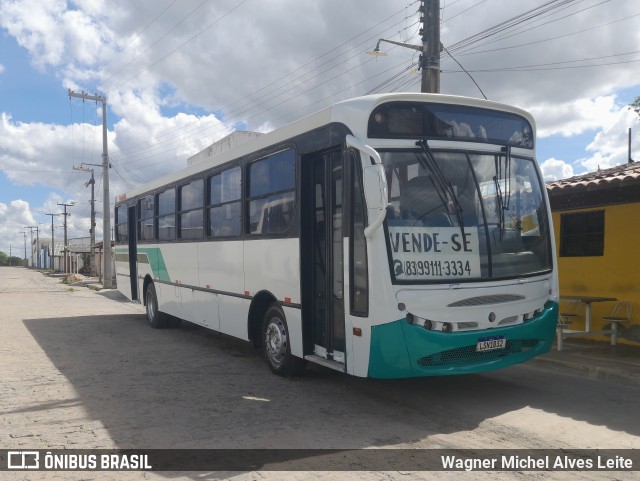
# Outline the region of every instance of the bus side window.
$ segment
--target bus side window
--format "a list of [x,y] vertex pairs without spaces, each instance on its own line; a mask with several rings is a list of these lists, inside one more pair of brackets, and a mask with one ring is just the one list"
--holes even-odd
[[125,204],[121,204],[116,210],[116,242],[128,242],[128,206]]
[[158,240],[174,240],[176,235],[175,202],[175,188],[171,188],[157,195],[157,206],[158,216],[156,224]]
[[241,189],[242,183],[240,167],[233,167],[213,176],[209,178],[208,217],[208,236],[213,237],[222,237],[239,236],[241,233]]
[[202,238],[203,230],[204,183],[202,179],[196,179],[188,184],[184,185],[179,188],[179,222],[178,237],[182,239],[198,239]]
[[152,241],[154,238],[154,216],[155,212],[154,205],[154,195],[150,195],[140,199],[138,209],[139,216],[138,229],[138,239],[142,241]]
[[364,202],[361,175],[361,166],[359,155],[351,150],[350,157],[352,185],[351,194],[351,220],[350,251],[351,264],[350,269],[350,294],[351,304],[350,309],[352,315],[364,317],[368,316],[369,295],[368,286],[368,270],[367,247],[364,230],[367,225],[367,216]]
[[292,148],[271,155],[248,165],[248,201],[247,206],[248,234],[283,234],[287,232],[294,216],[295,184],[295,152]]

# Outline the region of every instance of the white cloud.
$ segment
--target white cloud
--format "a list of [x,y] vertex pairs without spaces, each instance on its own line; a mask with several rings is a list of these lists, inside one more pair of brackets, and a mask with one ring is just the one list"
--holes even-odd
[[[244,123],[251,130],[267,131],[347,97],[361,95],[390,79],[417,58],[413,50],[385,45],[388,56],[379,59],[366,55],[380,37],[417,43],[417,4],[384,0],[363,2],[276,0],[260,2],[182,0],[176,4],[125,0],[14,0],[0,2],[0,27],[28,51],[33,64],[60,79],[61,84],[75,90],[106,91],[111,115],[119,117],[109,135],[111,196],[130,189],[126,183],[137,184],[185,166],[185,158],[230,132],[236,122]],[[639,123],[625,114],[614,93],[619,89],[638,84],[637,63],[622,63],[592,68],[564,68],[632,60],[638,57],[613,55],[640,50],[640,30],[634,28],[635,2],[617,2],[614,9],[609,2],[582,10],[584,5],[573,5],[537,23],[527,24],[495,43],[477,44],[455,54],[491,99],[523,107],[535,114],[540,138],[556,134],[568,137],[593,131],[598,133],[589,147],[590,156],[573,165],[553,157],[542,163],[545,179],[567,177],[580,167],[608,166],[625,161],[627,122]],[[65,194],[52,194],[45,204],[34,208],[35,213],[54,209],[62,199],[78,199],[70,223],[73,229],[88,230],[86,174],[71,173],[73,164],[88,160],[78,154],[80,140],[98,143],[90,163],[100,163],[101,128],[89,124],[61,125],[14,122],[6,112],[0,118],[0,169],[16,184],[39,185]],[[471,2],[461,2],[445,7],[442,41],[446,47],[541,4],[538,0],[524,0],[500,3],[500,8],[476,8],[457,17]],[[474,85],[447,56],[442,57],[442,93],[480,96]],[[403,73],[392,83],[416,91],[419,73]],[[510,67],[544,64],[553,69],[518,72],[503,70]],[[478,54],[471,52],[517,45],[525,46]],[[497,72],[478,72],[487,68],[503,69]],[[199,114],[175,113],[194,110]]]
[[91,65],[100,61],[102,55],[108,54],[112,33],[103,22],[103,10],[95,7],[102,2],[92,2],[93,8],[75,9],[73,3],[69,5],[65,0],[20,0],[0,3],[0,25],[7,30],[9,34],[16,38],[19,44],[30,52],[34,65],[43,70],[47,66],[60,66],[70,61]]
[[587,151],[594,153],[589,157],[580,159],[578,162],[588,171],[594,171],[599,168],[603,169],[627,162],[629,153],[628,144],[628,129],[632,127],[632,157],[640,158],[640,120],[636,114],[625,106],[620,108],[613,114],[611,119],[596,135],[594,139],[586,148]]
[[31,213],[29,203],[23,200],[14,200],[6,204],[0,202],[0,251],[9,254],[10,243],[12,247],[13,256],[23,257],[24,253],[23,244],[24,238],[22,234],[25,226],[32,226],[36,225],[34,217]]
[[557,180],[572,177],[574,173],[572,165],[562,160],[551,158],[541,163],[540,166],[543,176],[545,182]]
[[4,65],[0,64],[0,74],[2,74],[5,70],[5,69]]
[[545,137],[557,134],[567,137],[581,134],[586,131],[603,128],[611,124],[615,119],[620,107],[616,104],[614,95],[593,98],[580,98],[562,103],[550,103],[546,102],[540,103],[528,109],[535,116],[538,127],[537,137]]

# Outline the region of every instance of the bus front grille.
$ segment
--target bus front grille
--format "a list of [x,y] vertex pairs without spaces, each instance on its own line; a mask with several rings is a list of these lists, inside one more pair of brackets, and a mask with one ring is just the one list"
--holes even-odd
[[487,361],[510,355],[515,353],[528,352],[536,348],[540,341],[537,339],[527,339],[523,340],[513,340],[507,341],[505,349],[481,352],[477,352],[475,345],[461,347],[435,353],[418,359],[417,364],[423,367],[457,365]]

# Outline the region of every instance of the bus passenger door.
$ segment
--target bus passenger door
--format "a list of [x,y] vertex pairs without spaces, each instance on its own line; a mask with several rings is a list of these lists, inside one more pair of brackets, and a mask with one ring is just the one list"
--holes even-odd
[[136,207],[132,206],[128,208],[128,231],[129,271],[130,275],[131,297],[131,301],[139,300],[138,292],[137,255],[137,248]]
[[303,307],[303,317],[305,344],[305,353],[309,353],[329,361],[345,364],[345,333],[343,255],[343,163],[341,149],[320,153],[303,156],[301,164],[302,179],[301,196],[301,252]]

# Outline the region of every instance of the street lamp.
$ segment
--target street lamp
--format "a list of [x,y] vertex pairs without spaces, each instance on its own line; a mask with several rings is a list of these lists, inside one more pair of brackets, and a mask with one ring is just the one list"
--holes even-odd
[[419,67],[422,71],[421,88],[421,92],[426,93],[439,93],[440,80],[439,51],[437,57],[427,54],[428,49],[426,44],[421,45],[417,45],[385,39],[379,39],[373,51],[366,52],[377,57],[388,55],[380,50],[380,43],[384,42],[421,52],[419,60]]
[[384,56],[385,54],[380,51],[380,42],[386,42],[399,46],[412,49],[421,52],[419,60],[419,67],[422,71],[421,88],[421,92],[426,93],[440,93],[440,53],[441,49],[440,36],[440,5],[439,0],[421,0],[419,11],[421,15],[420,22],[422,25],[420,32],[422,41],[422,45],[416,45],[384,39],[379,39],[376,48],[372,51],[367,53],[377,56]]

